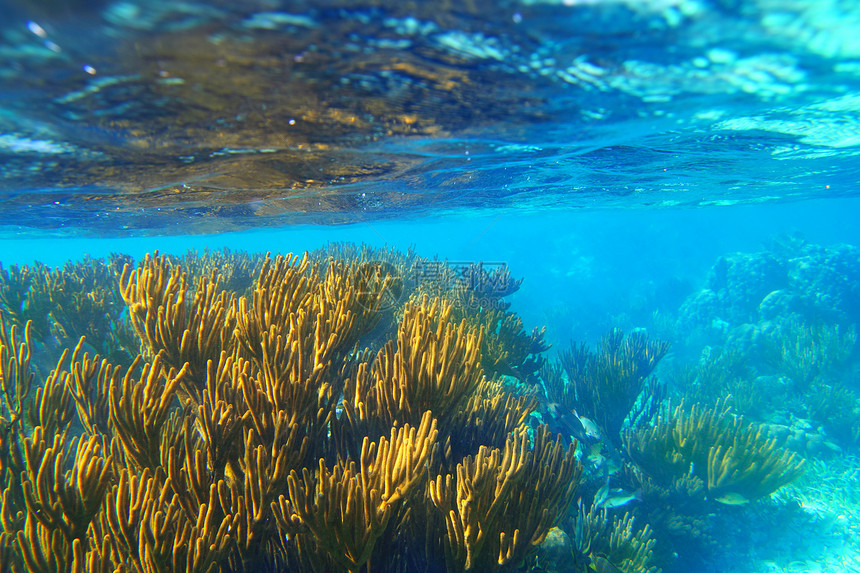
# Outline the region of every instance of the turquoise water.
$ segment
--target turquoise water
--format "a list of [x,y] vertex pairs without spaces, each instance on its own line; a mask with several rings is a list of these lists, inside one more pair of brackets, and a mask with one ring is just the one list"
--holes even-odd
[[[597,352],[602,337],[614,331],[671,343],[639,397],[656,408],[628,417],[623,431],[655,427],[679,403],[728,401],[735,413],[807,464],[803,477],[752,499],[715,488],[710,498],[674,498],[632,475],[646,466],[635,449],[605,427],[595,453],[564,417],[548,409],[548,372],[506,378],[519,393],[547,393],[532,419],[581,440],[578,457],[585,467],[575,504],[555,522],[568,536],[559,559],[548,541],[506,571],[646,571],[606,551],[585,555],[574,541],[578,508],[605,506],[610,517],[635,516],[637,527],[651,524],[656,550],[651,566],[667,571],[860,571],[858,477],[860,438],[860,348],[855,342],[860,314],[860,42],[860,3],[844,0],[593,0],[449,3],[224,1],[186,2],[0,0],[0,264],[5,272],[39,261],[57,270],[88,255],[101,260],[122,252],[137,262],[156,250],[182,257],[189,249],[302,254],[342,242],[407,250],[456,268],[473,263],[507,267],[521,286],[503,297],[526,331],[546,327],[539,359],[553,365],[575,341]],[[55,329],[37,342],[40,361],[77,341]],[[410,561],[405,570],[446,570],[425,556]],[[7,330],[17,315],[0,301]],[[580,401],[577,415],[595,419]],[[377,558],[373,570],[396,567]],[[14,536],[24,525],[2,524]],[[307,570],[293,562],[281,570]]]

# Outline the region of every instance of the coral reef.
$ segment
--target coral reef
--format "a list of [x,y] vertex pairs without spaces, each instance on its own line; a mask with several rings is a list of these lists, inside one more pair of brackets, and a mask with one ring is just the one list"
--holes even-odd
[[447,536],[443,540],[445,560],[450,571],[494,571],[509,563],[522,563],[530,548],[540,544],[572,503],[582,468],[574,458],[575,444],[563,447],[559,437],[553,442],[544,426],[536,435],[533,450],[529,448],[527,433],[524,429],[509,437],[503,451],[481,447],[476,457],[468,456],[457,466],[456,475],[437,476],[430,484],[430,495],[434,504],[446,517]]
[[[537,327],[526,333],[521,317],[508,310],[511,305],[503,299],[518,290],[523,279],[514,279],[507,265],[478,262],[454,262],[420,257],[411,249],[404,253],[385,247],[332,243],[312,253],[311,260],[324,261],[331,257],[358,265],[357,271],[372,280],[375,275],[389,275],[391,279],[381,303],[380,310],[386,313],[401,309],[408,299],[419,304],[424,297],[444,299],[453,306],[452,316],[457,321],[464,319],[473,327],[483,329],[481,353],[483,369],[490,376],[509,376],[523,382],[534,382],[536,374],[544,362],[542,355],[550,346],[544,341],[545,329]],[[385,343],[386,338],[395,334],[386,328],[397,322],[383,320],[379,331],[374,333],[374,342]]]
[[681,308],[678,323],[679,331],[687,335],[704,336],[705,343],[723,343],[725,337],[736,338],[743,335],[737,329],[749,330],[752,325],[759,331],[766,331],[769,323],[794,319],[809,324],[839,324],[845,326],[860,323],[860,252],[857,247],[847,245],[821,246],[795,240],[789,245],[776,243],[768,251],[757,253],[737,253],[721,257],[712,268],[704,288],[688,297]]
[[800,476],[805,464],[797,455],[779,448],[775,439],[768,439],[761,429],[730,413],[730,409],[718,402],[713,408],[702,408],[698,403],[687,409],[682,403],[673,409],[667,405],[667,414],[659,417],[651,426],[639,428],[625,432],[624,439],[627,453],[641,471],[661,487],[688,490],[693,481],[698,485],[693,488],[697,493],[703,486],[712,500],[731,505],[744,504],[766,496]]
[[551,389],[569,408],[574,401],[579,412],[597,423],[601,431],[616,447],[620,446],[620,436],[624,423],[643,391],[647,389],[651,373],[668,351],[668,342],[650,340],[644,332],[635,332],[625,336],[621,330],[615,330],[603,336],[596,352],[590,350],[583,344],[574,344],[561,355],[561,364],[567,376],[570,389]]
[[[635,518],[628,512],[619,517],[610,517],[606,509],[601,510],[594,506],[588,511],[581,505],[573,522],[572,539],[576,558],[592,564],[592,570],[620,571],[626,573],[660,573],[660,568],[653,565],[655,561],[654,548],[655,544],[650,527],[646,525],[640,529],[634,529]],[[608,563],[610,567],[606,567],[603,562]]]
[[746,355],[738,349],[722,349],[706,347],[695,364],[673,362],[668,369],[663,368],[664,378],[675,391],[682,395],[686,403],[713,403],[729,395],[733,410],[744,415],[757,414],[767,410],[770,396],[766,382],[757,376]]
[[514,279],[506,265],[493,266],[491,271],[481,263],[455,263],[417,258],[411,268],[409,277],[414,286],[411,297],[418,299],[425,295],[442,297],[454,304],[454,314],[457,319],[464,319],[472,325],[483,329],[482,350],[482,365],[489,375],[513,377],[522,382],[534,382],[536,374],[545,361],[542,355],[550,346],[544,341],[545,329],[534,328],[530,333],[526,332],[521,318],[508,310],[510,305],[503,298],[518,291],[523,279]]
[[[29,321],[36,341],[54,340],[59,348],[74,346],[82,336],[86,336],[88,346],[115,363],[129,364],[136,353],[136,343],[132,332],[122,315],[125,306],[116,287],[123,258],[115,254],[109,261],[85,257],[80,261],[66,263],[63,268],[51,269],[38,262],[20,267],[14,266],[7,270],[0,267],[0,311],[12,322],[23,328]],[[51,354],[42,361],[51,365],[59,354]]]
[[[385,298],[397,278],[386,266],[373,273],[362,272],[364,260],[283,256],[258,258],[225,252],[170,257],[154,253],[136,264],[117,256],[91,280],[75,267],[64,268],[66,288],[92,293],[103,289],[112,305],[120,301],[127,312],[107,313],[114,333],[120,320],[133,338],[134,355],[116,362],[92,352],[88,337],[101,326],[78,321],[94,310],[85,304],[67,303],[70,318],[52,318],[56,324],[73,324],[62,341],[84,330],[59,356],[49,376],[38,374],[30,360],[40,340],[22,290],[50,293],[57,271],[13,269],[3,275],[0,323],[0,567],[3,571],[194,572],[269,570],[298,571],[469,571],[510,570],[529,560],[549,531],[564,519],[576,493],[582,467],[575,457],[576,443],[565,446],[543,425],[532,431],[527,421],[536,404],[532,395],[484,375],[484,326],[456,317],[452,301],[424,296],[390,309]],[[361,341],[373,331],[394,333],[377,351],[361,345]]]
[[760,509],[766,504],[755,503],[795,480],[803,474],[807,462],[784,446],[786,440],[770,437],[769,426],[752,424],[733,414],[724,401],[718,400],[713,407],[664,404],[657,415],[624,432],[625,451],[628,461],[616,477],[618,482],[639,492],[641,501],[634,509],[636,516],[650,525],[659,541],[656,551],[657,560],[662,563],[674,554],[677,570],[696,570],[721,555],[723,539],[728,535],[732,519]]
[[242,251],[232,251],[226,248],[222,250],[212,250],[207,248],[201,253],[196,250],[189,250],[181,257],[170,257],[174,264],[181,264],[183,269],[187,274],[189,284],[196,284],[200,278],[213,272],[221,278],[221,287],[225,291],[239,295],[251,296],[254,281],[254,277],[258,275],[265,258],[261,253],[252,254]]
[[856,332],[854,326],[841,327],[837,324],[809,324],[793,317],[780,324],[765,341],[765,351],[773,368],[782,375],[788,376],[799,391],[807,391],[814,382],[838,378],[840,370],[843,370],[853,352],[856,341]]
[[512,312],[491,307],[475,307],[468,304],[461,312],[466,320],[481,327],[484,333],[482,352],[484,370],[498,376],[509,376],[526,383],[534,383],[536,374],[546,361],[541,354],[551,348],[544,341],[545,329],[535,327],[530,334],[525,332],[521,318]]
[[[799,477],[807,464],[799,455],[832,455],[860,440],[857,391],[850,373],[856,346],[855,326],[811,320],[802,314],[725,327],[735,338],[700,350],[694,362],[667,356],[669,346],[642,331],[611,330],[593,349],[577,343],[548,364],[542,329],[529,332],[504,298],[519,286],[506,267],[458,266],[387,248],[334,244],[311,254],[278,256],[212,251],[148,255],[138,262],[120,255],[50,269],[40,264],[0,270],[0,571],[230,572],[259,571],[436,572],[541,570],[654,572],[706,560],[719,548],[720,524],[736,515],[750,516],[771,506],[758,502]],[[727,258],[720,268],[721,303],[734,307],[733,321],[762,312],[732,301],[793,267],[777,253],[745,265],[743,257]],[[554,557],[539,547],[549,535],[555,540]],[[744,273],[752,268],[761,276],[747,285]],[[684,399],[679,406],[663,400],[669,392]]]
[[[833,438],[848,446],[860,445],[860,397],[854,389],[841,384],[829,385],[822,384],[814,388],[808,406],[811,418],[824,426]],[[812,449],[808,440],[805,445],[806,449]]]
[[[786,445],[803,454],[824,455],[855,447],[860,433],[855,384],[857,355],[856,333],[860,316],[860,291],[856,285],[860,272],[860,250],[850,245],[819,246],[795,237],[786,237],[773,242],[765,252],[750,254],[738,253],[721,258],[714,266],[704,289],[688,298],[681,310],[678,322],[680,355],[701,354],[691,368],[696,371],[693,385],[686,385],[688,398],[706,403],[729,395],[736,410],[768,427],[772,435],[786,438]],[[733,356],[742,357],[743,372],[733,367]]]

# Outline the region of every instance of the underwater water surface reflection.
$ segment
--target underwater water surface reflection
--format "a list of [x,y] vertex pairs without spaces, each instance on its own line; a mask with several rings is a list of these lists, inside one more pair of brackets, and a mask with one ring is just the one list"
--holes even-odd
[[331,224],[508,207],[644,207],[749,203],[785,199],[850,196],[857,181],[857,77],[851,23],[857,19],[856,7],[846,2],[797,2],[787,6],[765,0],[740,4],[722,1],[472,2],[465,6],[414,3],[286,2],[118,2],[46,5],[22,1],[1,4],[0,44],[8,65],[0,72],[0,140],[3,232],[115,235],[215,233],[295,223]]

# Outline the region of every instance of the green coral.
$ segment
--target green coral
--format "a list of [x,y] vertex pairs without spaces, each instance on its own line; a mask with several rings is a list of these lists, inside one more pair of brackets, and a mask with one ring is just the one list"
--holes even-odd
[[[653,371],[669,349],[668,342],[651,340],[643,331],[635,332],[625,336],[621,330],[614,330],[602,337],[596,352],[591,351],[583,344],[573,344],[561,357],[561,363],[567,375],[578,412],[596,422],[605,436],[616,446],[620,445],[619,439],[624,423],[646,386]],[[571,401],[568,396],[564,402]]]
[[796,318],[786,322],[777,329],[767,341],[766,350],[770,362],[777,372],[790,378],[798,390],[807,391],[815,381],[824,380],[836,376],[846,366],[857,339],[855,327],[843,328],[836,324],[809,324]]
[[814,384],[806,400],[811,418],[822,425],[833,438],[846,445],[855,445],[860,443],[860,398],[855,390],[845,385],[846,384]]
[[663,415],[657,417],[652,425],[625,432],[624,439],[627,453],[642,472],[663,486],[677,489],[679,482],[695,477],[705,485],[712,499],[732,505],[746,503],[766,496],[800,476],[804,468],[804,461],[798,456],[779,447],[775,439],[768,439],[763,429],[732,414],[729,408],[718,402],[713,408],[704,408],[697,404],[688,409],[682,404],[673,409],[668,405]]
[[662,570],[654,565],[655,559],[654,549],[656,542],[652,537],[652,530],[647,524],[639,530],[635,526],[635,519],[629,512],[620,517],[610,517],[606,509],[600,509],[593,505],[588,512],[581,505],[574,521],[572,536],[575,557],[582,556],[592,563],[595,570],[601,571],[595,564],[606,561],[616,569],[624,573],[658,573]]

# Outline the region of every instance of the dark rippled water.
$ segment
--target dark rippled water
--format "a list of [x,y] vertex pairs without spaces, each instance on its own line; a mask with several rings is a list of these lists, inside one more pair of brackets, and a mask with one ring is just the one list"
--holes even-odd
[[[766,395],[746,418],[766,426],[808,460],[808,473],[798,484],[748,506],[711,506],[697,523],[709,536],[679,532],[652,499],[633,509],[641,526],[653,517],[663,571],[858,571],[860,432],[860,346],[841,339],[845,356],[801,392],[765,350],[776,328],[797,328],[811,340],[832,332],[857,334],[860,312],[860,3],[855,0],[554,0],[433,2],[357,1],[0,0],[0,299],[11,266],[41,261],[58,269],[65,261],[124,252],[138,259],[155,249],[180,255],[190,248],[301,253],[334,242],[384,245],[467,268],[474,263],[508,267],[523,285],[507,299],[528,330],[545,325],[550,361],[573,340],[593,344],[614,328],[669,340],[673,348],[656,373],[678,397],[691,391],[676,380],[735,351],[746,358],[745,375]],[[582,487],[587,506],[600,485],[591,474]],[[68,343],[57,338],[43,343],[50,350]]]
[[0,222],[5,235],[24,232],[108,235],[216,232],[293,223],[341,223],[500,208],[648,207],[699,206],[851,196],[858,179],[860,52],[854,33],[860,19],[856,2],[761,0],[750,2],[692,0],[426,3],[376,2],[34,2],[5,0],[0,7],[0,194]]

